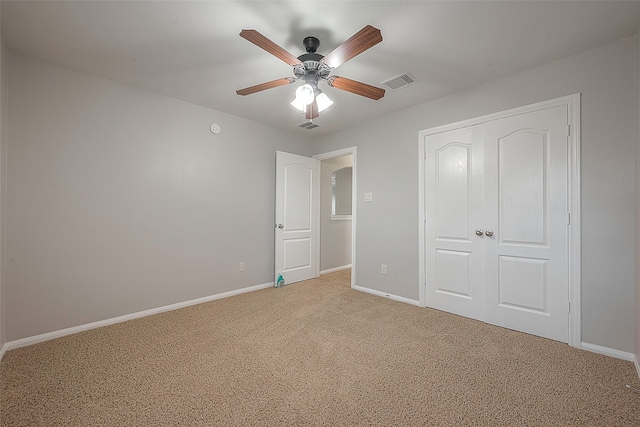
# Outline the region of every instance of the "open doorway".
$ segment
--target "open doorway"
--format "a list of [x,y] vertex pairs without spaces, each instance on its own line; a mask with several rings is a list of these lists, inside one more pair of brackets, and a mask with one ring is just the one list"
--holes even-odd
[[355,201],[356,176],[355,147],[314,156],[320,163],[319,185],[320,189],[319,196],[318,240],[319,244],[318,253],[320,274],[351,271],[350,284],[352,288],[355,283]]

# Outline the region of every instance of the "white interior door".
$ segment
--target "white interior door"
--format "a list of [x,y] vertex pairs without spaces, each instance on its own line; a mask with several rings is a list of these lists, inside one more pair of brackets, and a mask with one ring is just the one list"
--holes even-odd
[[317,252],[317,191],[318,161],[315,159],[278,151],[276,155],[276,184],[275,217],[276,221],[275,234],[275,281],[277,286],[278,277],[282,275],[285,285],[313,278],[318,277]]
[[559,106],[487,122],[485,126],[485,208],[488,213],[485,234],[486,253],[485,305],[485,321],[494,324],[564,342],[568,341],[569,302],[568,287],[568,169],[567,156],[569,129],[567,123],[567,107]]
[[510,116],[455,130],[427,135],[425,139],[425,265],[426,305],[512,329],[568,343],[569,320],[568,233],[569,229],[568,182],[568,111],[565,105]]
[[426,189],[426,293],[427,306],[476,319],[482,320],[484,308],[483,285],[484,279],[482,235],[476,235],[476,229],[483,227],[484,219],[484,193],[482,124],[465,128],[427,136],[426,141],[427,182]]

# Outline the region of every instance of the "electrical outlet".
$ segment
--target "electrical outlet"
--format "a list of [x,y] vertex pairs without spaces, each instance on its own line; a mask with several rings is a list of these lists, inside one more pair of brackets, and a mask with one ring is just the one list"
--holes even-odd
[[381,273],[382,275],[386,275],[387,273],[387,265],[383,264],[381,264]]
[[239,262],[239,264],[238,271],[240,272],[244,272],[245,270],[245,262]]

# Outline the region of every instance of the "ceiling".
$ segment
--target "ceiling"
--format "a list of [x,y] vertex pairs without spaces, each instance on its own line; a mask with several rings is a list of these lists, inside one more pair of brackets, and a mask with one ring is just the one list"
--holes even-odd
[[[635,34],[640,22],[640,2],[592,1],[373,1],[342,1],[93,1],[73,2],[51,1],[2,1],[1,10],[3,42],[10,50],[244,118],[308,136],[321,135],[453,93]],[[320,126],[308,131],[297,126],[305,121],[302,114],[289,105],[298,84],[284,86],[246,96],[236,95],[235,90],[292,75],[292,67],[238,36],[241,29],[255,29],[296,56],[305,52],[301,42],[307,35],[320,38],[319,54],[326,54],[368,24],[379,28],[383,36],[382,42],[337,68],[331,74],[382,87],[380,83],[408,71],[418,82],[395,91],[389,90],[381,100],[375,101],[326,86],[320,86],[336,103],[313,121]]]

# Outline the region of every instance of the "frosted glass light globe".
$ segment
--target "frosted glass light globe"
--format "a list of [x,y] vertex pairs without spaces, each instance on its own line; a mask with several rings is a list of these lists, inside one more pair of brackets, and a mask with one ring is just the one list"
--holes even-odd
[[309,84],[305,84],[301,86],[296,90],[296,99],[300,101],[304,105],[308,105],[312,103],[314,99],[314,90]]

